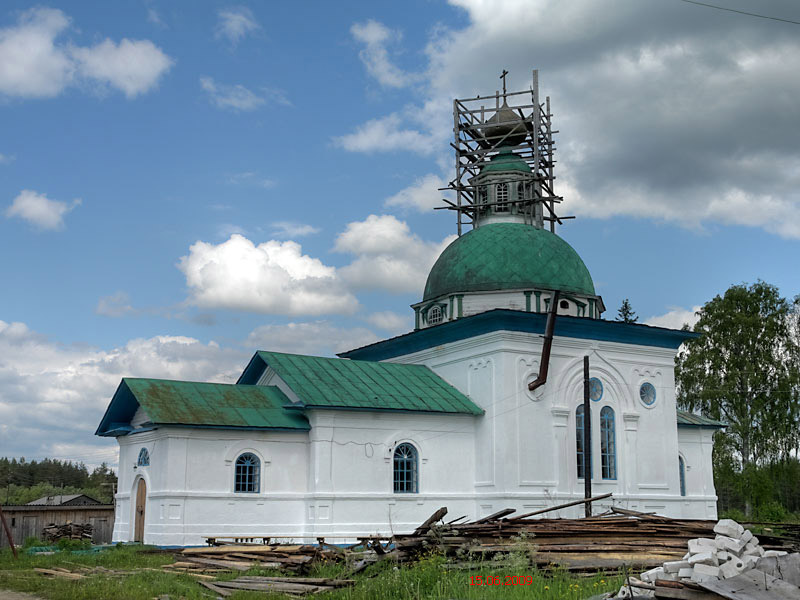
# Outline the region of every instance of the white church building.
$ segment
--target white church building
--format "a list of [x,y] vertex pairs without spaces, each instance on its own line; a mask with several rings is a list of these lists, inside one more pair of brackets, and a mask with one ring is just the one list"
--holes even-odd
[[[415,331],[329,358],[257,351],[235,385],[131,378],[121,381],[97,430],[98,435],[116,437],[120,447],[114,540],[169,545],[198,545],[208,536],[266,536],[304,538],[409,532],[442,505],[454,516],[482,517],[508,507],[525,512],[584,498],[584,477],[590,477],[594,496],[611,492],[614,496],[593,506],[596,513],[610,505],[682,518],[716,519],[716,499],[712,474],[712,435],[722,424],[677,410],[674,374],[676,350],[693,333],[602,319],[605,308],[583,261],[568,243],[547,228],[547,202],[537,168],[525,151],[525,136],[504,104],[481,124],[488,151],[480,155],[467,185],[471,229],[446,248],[430,271],[422,300],[415,305]],[[584,415],[584,356],[590,357],[590,412]],[[591,430],[589,474],[584,471],[584,426]],[[548,515],[578,517],[583,506]]]

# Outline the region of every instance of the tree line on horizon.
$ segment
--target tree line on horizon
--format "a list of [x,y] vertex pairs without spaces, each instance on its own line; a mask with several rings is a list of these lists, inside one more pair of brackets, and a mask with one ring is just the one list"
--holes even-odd
[[0,502],[4,505],[22,505],[42,497],[59,495],[84,494],[104,503],[112,503],[114,490],[118,477],[107,464],[103,463],[90,472],[85,463],[46,458],[39,461],[4,457],[0,457],[0,484],[4,486],[0,491]]

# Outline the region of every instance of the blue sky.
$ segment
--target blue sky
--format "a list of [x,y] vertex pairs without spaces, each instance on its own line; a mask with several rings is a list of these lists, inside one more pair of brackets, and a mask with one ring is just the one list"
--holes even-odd
[[[80,459],[90,463],[115,459],[114,443],[91,436],[120,378],[128,375],[230,381],[257,348],[327,354],[407,331],[429,267],[455,232],[454,218],[445,211],[433,211],[453,168],[449,143],[452,98],[493,93],[506,67],[511,89],[527,88],[532,68],[539,68],[542,93],[552,96],[558,143],[557,191],[566,198],[561,212],[578,216],[558,231],[583,257],[612,318],[626,296],[644,321],[678,327],[700,305],[733,284],[764,279],[789,297],[800,293],[796,267],[800,251],[800,185],[798,27],[666,0],[421,1],[398,3],[182,3],[155,1],[118,3],[4,3],[0,11],[0,247],[0,454]],[[729,0],[725,6],[797,20],[800,12],[792,2]]]

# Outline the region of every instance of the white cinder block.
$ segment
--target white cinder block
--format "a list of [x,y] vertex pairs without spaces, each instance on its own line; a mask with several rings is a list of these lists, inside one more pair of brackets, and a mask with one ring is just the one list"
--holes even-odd
[[677,573],[680,569],[684,568],[688,568],[691,566],[689,562],[684,560],[685,561],[675,561],[665,562],[663,565],[664,571],[667,573]]
[[742,541],[740,539],[722,535],[716,535],[715,541],[717,548],[721,550],[726,550],[736,555],[740,555],[744,549],[746,544]]
[[709,552],[705,552],[703,553],[699,553],[691,556],[688,561],[691,565],[695,567],[700,564],[717,567],[719,563],[716,557],[713,553]]
[[754,536],[750,530],[745,529],[743,533],[740,537],[740,539],[746,543],[750,541]]
[[768,550],[770,551],[765,551],[763,554],[764,557],[774,557],[783,556],[787,554],[787,553],[788,552],[784,551]]
[[739,574],[745,570],[745,563],[739,559],[734,559],[721,565],[719,569],[721,578],[725,579],[737,576]]
[[721,550],[716,553],[717,558],[720,563],[730,560],[733,556],[725,550]]
[[716,549],[715,540],[706,538],[696,538],[688,541],[688,549],[690,554],[694,554],[708,552]]
[[687,568],[684,568],[680,569],[678,573],[678,577],[681,579],[690,579],[694,571],[694,569],[690,567]]
[[663,567],[658,567],[647,571],[641,574],[641,579],[646,582],[651,583],[655,582],[659,577],[659,575],[663,575],[664,571]]
[[734,538],[738,538],[743,534],[744,528],[739,524],[737,522],[730,519],[722,519],[717,523],[713,529],[714,532],[721,535]]
[[662,574],[657,576],[658,581],[659,580],[678,581],[678,577],[677,573],[666,573],[666,572]]
[[720,572],[720,568],[715,566],[704,564],[696,564],[694,567],[694,574],[698,574],[705,575],[711,577],[719,577]]

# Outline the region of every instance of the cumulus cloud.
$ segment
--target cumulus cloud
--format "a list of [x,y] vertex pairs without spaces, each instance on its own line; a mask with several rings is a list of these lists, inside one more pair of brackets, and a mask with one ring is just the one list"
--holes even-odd
[[304,354],[328,356],[375,342],[379,339],[373,332],[368,329],[359,327],[351,328],[336,326],[328,321],[299,322],[292,322],[282,325],[267,325],[256,328],[247,338],[246,344],[255,349]]
[[454,240],[456,236],[449,236],[440,242],[428,242],[411,233],[408,224],[390,215],[370,215],[363,221],[349,223],[344,231],[338,236],[334,247],[334,251],[356,255],[355,261],[339,270],[341,276],[353,289],[372,290],[383,290],[391,292],[421,292],[430,269],[445,247]]
[[[531,68],[539,68],[542,95],[551,95],[557,130],[557,192],[565,196],[562,212],[597,218],[625,215],[671,222],[692,229],[708,224],[746,225],[789,238],[800,239],[800,148],[796,143],[796,125],[800,120],[800,82],[792,66],[800,48],[795,26],[704,10],[681,3],[644,4],[636,0],[617,0],[611,12],[606,4],[587,0],[509,0],[500,4],[476,0],[450,0],[450,4],[463,11],[466,26],[435,29],[426,48],[425,82],[409,89],[416,96],[412,105],[361,124],[351,134],[333,139],[339,146],[352,151],[405,150],[444,156],[450,154],[452,100],[497,90],[499,70],[509,69],[509,90],[526,89],[531,83]],[[795,5],[787,0],[775,0],[774,13],[790,13]],[[372,43],[383,43],[379,27],[374,29]]]
[[283,91],[269,88],[261,88],[259,94],[240,84],[228,85],[215,82],[212,77],[200,77],[200,85],[208,93],[211,103],[219,108],[237,111],[252,111],[264,105],[268,102],[287,106],[291,104]]
[[5,212],[7,218],[18,217],[43,230],[55,230],[63,228],[64,224],[63,220],[65,215],[81,204],[81,199],[75,199],[70,203],[48,199],[45,195],[32,190],[22,190]]
[[234,382],[250,355],[249,351],[222,348],[213,342],[205,344],[193,338],[174,336],[158,336],[146,339],[134,339],[122,346],[107,350],[78,346],[61,345],[30,329],[23,323],[10,323],[0,320],[0,431],[5,449],[14,449],[14,454],[30,457],[52,457],[84,461],[95,465],[103,461],[116,462],[116,445],[114,441],[95,438],[93,433],[122,376],[132,376],[226,382]]
[[393,333],[397,333],[411,330],[413,327],[413,319],[410,314],[403,315],[390,311],[383,311],[370,314],[366,318],[367,322],[380,329]]
[[218,22],[215,34],[217,38],[224,38],[234,45],[236,44],[247,35],[260,29],[260,25],[249,8],[241,6],[223,9],[218,12]]
[[653,316],[646,320],[644,324],[674,329],[681,329],[685,323],[693,327],[699,318],[696,314],[703,308],[699,305],[693,307],[689,310],[678,307],[671,307],[671,310],[661,315]]
[[79,83],[107,86],[117,89],[130,98],[150,91],[173,64],[173,60],[149,40],[121,40],[119,44],[107,39],[91,48],[57,43],[57,38],[70,26],[70,20],[61,10],[46,8],[34,8],[21,13],[16,25],[0,29],[0,95],[24,98],[40,98],[57,96],[69,85]]
[[392,63],[389,57],[387,45],[392,42],[399,42],[402,38],[401,33],[390,29],[381,23],[374,20],[369,20],[363,23],[357,23],[352,26],[350,31],[354,39],[365,46],[358,54],[368,73],[378,81],[382,86],[397,88],[403,87],[417,80],[419,76],[404,71]]
[[424,176],[416,179],[412,184],[386,200],[384,206],[388,208],[395,207],[406,209],[414,209],[420,212],[427,212],[442,204],[441,199],[447,193],[439,190],[439,188],[445,187],[448,182],[440,176],[432,174],[428,174]]
[[113,87],[121,91],[130,99],[147,92],[156,87],[161,76],[175,63],[149,40],[132,40],[124,39],[118,43],[107,39],[91,48],[74,48],[71,53],[76,62],[79,73],[93,81]]
[[235,234],[226,241],[217,245],[199,241],[191,246],[188,255],[181,258],[178,266],[185,276],[190,293],[189,303],[203,308],[222,308],[268,314],[296,315],[349,314],[358,309],[357,300],[344,286],[334,267],[325,265],[318,259],[302,254],[302,247],[296,242],[271,240],[258,245],[241,235]]
[[415,129],[403,127],[400,115],[396,114],[391,114],[382,118],[370,120],[356,128],[355,132],[334,138],[334,144],[346,150],[354,152],[385,152],[401,150],[410,151],[424,155],[430,154],[435,150],[434,141],[431,136]]
[[281,239],[305,236],[317,233],[321,230],[320,229],[309,224],[286,221],[272,223],[273,230],[271,234],[273,236]]

